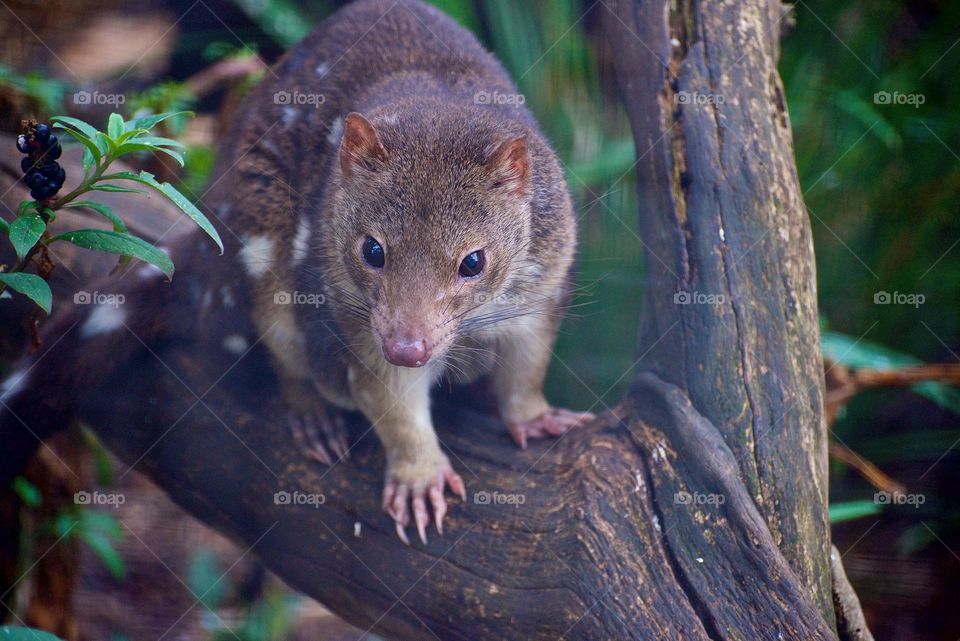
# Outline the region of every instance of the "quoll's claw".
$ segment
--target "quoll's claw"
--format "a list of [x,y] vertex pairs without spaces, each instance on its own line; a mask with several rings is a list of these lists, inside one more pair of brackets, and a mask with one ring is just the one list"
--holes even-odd
[[551,437],[557,437],[576,427],[580,427],[595,419],[595,415],[589,412],[576,412],[561,408],[552,408],[539,416],[526,421],[508,421],[508,429],[511,435],[521,448],[526,449],[528,439]]
[[337,412],[329,412],[325,410],[319,410],[314,412],[290,415],[289,422],[294,438],[298,445],[303,448],[306,453],[316,460],[326,465],[332,465],[335,460],[347,459],[349,455],[349,448],[345,423],[342,416]]
[[404,482],[388,475],[384,488],[382,506],[395,522],[395,526],[398,537],[406,544],[410,542],[405,530],[412,519],[420,539],[424,544],[428,543],[426,531],[431,521],[430,510],[432,509],[434,523],[439,534],[443,534],[443,520],[447,512],[447,506],[443,491],[448,487],[465,501],[466,495],[464,482],[448,463],[444,463],[433,479],[426,482]]

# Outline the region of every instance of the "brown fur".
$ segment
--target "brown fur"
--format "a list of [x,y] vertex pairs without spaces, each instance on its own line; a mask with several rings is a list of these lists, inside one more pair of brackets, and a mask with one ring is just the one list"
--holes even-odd
[[[430,421],[427,391],[444,374],[465,381],[491,369],[502,415],[509,422],[529,421],[550,410],[541,392],[575,247],[575,221],[561,168],[528,109],[516,104],[477,104],[477,92],[516,96],[517,90],[496,60],[467,32],[437,10],[416,0],[359,0],[334,15],[291,51],[254,91],[221,154],[215,199],[229,205],[223,219],[253,281],[253,319],[275,359],[289,399],[298,412],[322,403],[361,409],[374,425],[388,453],[388,478],[421,490],[445,463]],[[384,337],[401,333],[425,337],[433,355],[423,368],[411,369],[388,364],[380,347]],[[456,271],[464,255],[483,248],[487,266],[477,278],[461,279]],[[385,247],[386,266],[372,270],[361,258],[361,246],[368,235]],[[280,291],[324,295],[321,306],[274,304]],[[278,92],[323,97],[322,104],[276,104]]]

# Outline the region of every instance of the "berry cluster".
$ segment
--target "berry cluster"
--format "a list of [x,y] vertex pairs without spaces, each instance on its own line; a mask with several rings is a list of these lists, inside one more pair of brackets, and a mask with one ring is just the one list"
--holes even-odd
[[17,136],[17,149],[28,156],[21,160],[21,168],[25,175],[24,181],[31,189],[31,197],[39,202],[53,197],[62,187],[65,177],[65,171],[56,161],[61,155],[62,149],[56,135],[52,135],[49,125],[42,123],[29,122],[24,129],[27,133]]

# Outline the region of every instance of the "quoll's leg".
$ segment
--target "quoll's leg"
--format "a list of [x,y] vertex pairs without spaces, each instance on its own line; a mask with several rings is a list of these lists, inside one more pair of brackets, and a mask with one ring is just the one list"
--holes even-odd
[[430,419],[429,402],[430,373],[426,368],[410,369],[386,365],[375,373],[361,365],[351,366],[350,384],[354,399],[372,424],[385,448],[387,464],[383,494],[383,509],[393,518],[399,538],[409,544],[405,529],[410,524],[411,515],[421,540],[426,543],[426,528],[430,522],[429,504],[438,533],[442,533],[443,519],[448,509],[443,491],[448,487],[465,500],[466,492],[462,478],[453,470],[446,456],[442,452]]
[[295,441],[314,459],[326,465],[330,465],[336,460],[349,458],[349,442],[345,423],[341,412],[337,409],[329,406],[322,401],[317,391],[309,381],[295,379],[280,382],[289,408],[287,419]]
[[506,423],[511,435],[521,448],[526,448],[528,438],[558,437],[571,429],[587,424],[596,417],[590,412],[575,412],[567,409],[551,407],[543,395],[542,388],[550,358],[555,329],[550,315],[529,317],[524,325],[500,341],[497,350],[498,357],[493,382],[501,416]]

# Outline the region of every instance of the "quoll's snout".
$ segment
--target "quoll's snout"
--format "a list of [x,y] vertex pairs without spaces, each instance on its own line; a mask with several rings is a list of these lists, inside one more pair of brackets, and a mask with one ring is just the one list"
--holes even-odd
[[420,367],[426,364],[430,357],[431,351],[428,342],[423,338],[399,337],[394,336],[385,338],[382,345],[383,352],[387,361],[394,365],[406,367]]

